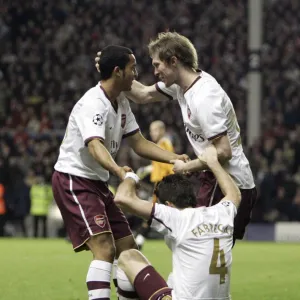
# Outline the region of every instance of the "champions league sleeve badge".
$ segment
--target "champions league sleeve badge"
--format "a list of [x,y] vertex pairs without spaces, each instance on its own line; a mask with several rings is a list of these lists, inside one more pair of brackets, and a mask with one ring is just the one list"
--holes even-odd
[[97,115],[94,115],[93,119],[93,123],[98,126],[101,126],[103,123],[103,117],[99,114],[95,114]]

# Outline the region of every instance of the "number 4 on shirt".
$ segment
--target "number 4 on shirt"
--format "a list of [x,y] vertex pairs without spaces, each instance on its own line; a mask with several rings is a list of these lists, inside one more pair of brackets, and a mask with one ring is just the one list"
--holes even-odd
[[[228,272],[225,261],[225,257],[224,250],[220,250],[219,241],[219,239],[215,238],[214,241],[214,248],[212,257],[209,270],[209,274],[213,274],[220,275],[220,284],[224,284],[225,282],[225,276]],[[217,266],[219,256],[220,258],[220,266]]]

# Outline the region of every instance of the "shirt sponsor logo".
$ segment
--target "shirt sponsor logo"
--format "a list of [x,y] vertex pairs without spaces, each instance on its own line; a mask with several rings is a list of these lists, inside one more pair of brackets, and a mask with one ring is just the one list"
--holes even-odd
[[106,220],[104,215],[96,215],[95,217],[94,215],[94,220],[96,224],[97,225],[102,228],[104,228],[106,224]]
[[194,133],[188,128],[186,124],[184,124],[186,133],[195,141],[197,141],[201,142],[205,141],[205,139],[202,135]]
[[93,123],[98,126],[101,126],[103,123],[103,117],[99,114],[95,114],[97,115],[94,115],[93,119]]
[[126,114],[122,114],[121,117],[121,127],[124,128],[126,124]]

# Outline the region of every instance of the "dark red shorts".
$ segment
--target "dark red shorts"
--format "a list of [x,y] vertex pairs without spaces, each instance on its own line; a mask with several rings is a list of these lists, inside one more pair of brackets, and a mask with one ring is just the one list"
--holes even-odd
[[[245,232],[245,230],[250,221],[253,208],[256,202],[257,196],[257,191],[255,187],[251,189],[240,189],[242,198],[241,203],[234,221],[234,232],[233,236],[237,239],[243,239]],[[218,186],[215,178],[212,172],[208,171],[204,171],[206,172],[201,172],[199,178],[200,182],[200,186],[197,193],[197,198],[198,206],[209,206],[217,204],[220,200],[224,197],[219,186]]]
[[101,181],[93,180],[55,171],[52,177],[52,185],[54,197],[62,215],[66,229],[73,245],[75,251],[87,250],[86,241],[92,236],[103,233],[108,232],[112,233],[115,240],[121,239],[128,236],[132,235],[126,218],[123,213],[116,205],[113,199],[113,195],[109,190],[107,184]]

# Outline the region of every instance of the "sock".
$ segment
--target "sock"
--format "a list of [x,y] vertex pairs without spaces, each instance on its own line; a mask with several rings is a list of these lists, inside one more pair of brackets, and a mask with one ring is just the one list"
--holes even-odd
[[119,300],[138,300],[139,298],[134,289],[128,278],[123,270],[119,268],[117,268],[116,272],[118,284],[118,292]]
[[89,300],[109,300],[110,298],[110,280],[111,276],[112,264],[108,262],[99,260],[93,260],[91,263],[88,271],[86,280],[87,284]]
[[118,299],[119,300],[120,298],[118,296],[119,296],[117,291],[118,291],[117,275],[118,261],[116,258],[113,263],[112,275],[114,286],[115,286],[117,295]]
[[150,299],[163,299],[167,299],[171,294],[172,289],[168,287],[167,283],[157,271],[150,265],[148,265],[137,274],[134,281],[134,288],[136,292],[141,300]]

